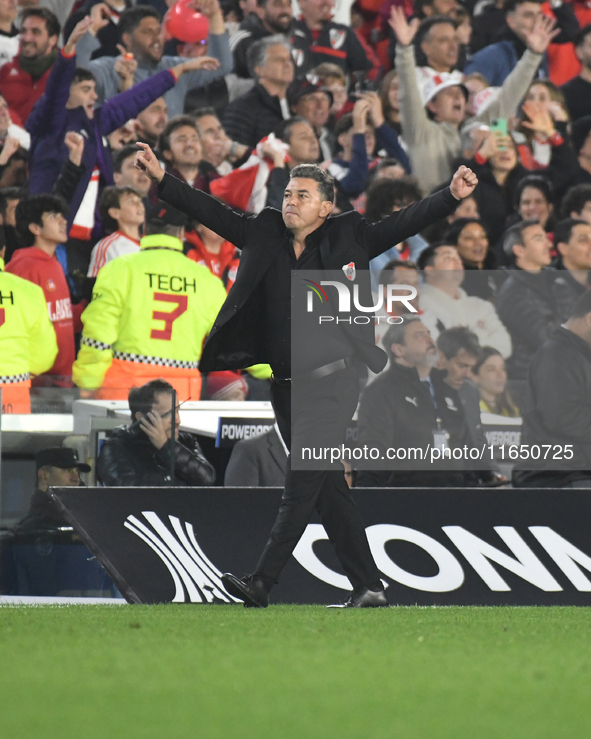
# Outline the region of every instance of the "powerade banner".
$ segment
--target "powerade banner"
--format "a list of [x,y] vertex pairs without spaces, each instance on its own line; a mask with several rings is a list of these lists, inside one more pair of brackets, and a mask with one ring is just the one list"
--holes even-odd
[[[584,490],[378,489],[356,490],[355,496],[365,522],[370,546],[388,589],[391,605],[591,605],[591,496]],[[240,575],[253,571],[266,541],[280,503],[281,491],[276,489],[55,488],[49,492],[130,603],[190,602],[195,603],[235,603],[222,587],[221,574],[227,571]],[[320,522],[311,521],[271,596],[274,603],[328,604],[344,601],[351,586],[340,567]]]
[[273,428],[273,420],[269,419],[236,417],[219,417],[218,428],[216,439],[216,447],[229,448],[233,447],[236,443],[242,440],[254,437],[267,432]]

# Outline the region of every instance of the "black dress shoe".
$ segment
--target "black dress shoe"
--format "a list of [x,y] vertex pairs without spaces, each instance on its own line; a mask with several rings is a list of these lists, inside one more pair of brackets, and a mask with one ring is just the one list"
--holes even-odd
[[368,608],[389,607],[388,597],[385,590],[376,591],[363,587],[359,587],[354,589],[346,602],[342,604],[332,605],[326,606],[329,608]]
[[229,573],[225,573],[221,578],[225,589],[231,595],[244,602],[244,607],[265,608],[269,605],[269,593],[262,579],[256,575],[249,575],[240,579]]

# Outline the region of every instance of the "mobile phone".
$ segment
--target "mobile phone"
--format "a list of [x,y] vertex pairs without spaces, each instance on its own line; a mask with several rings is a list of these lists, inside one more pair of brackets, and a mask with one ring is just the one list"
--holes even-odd
[[[490,131],[495,134],[499,136],[506,137],[508,133],[507,119],[500,118],[496,118],[491,121],[490,127]],[[499,150],[503,151],[507,147],[503,146],[498,146]]]

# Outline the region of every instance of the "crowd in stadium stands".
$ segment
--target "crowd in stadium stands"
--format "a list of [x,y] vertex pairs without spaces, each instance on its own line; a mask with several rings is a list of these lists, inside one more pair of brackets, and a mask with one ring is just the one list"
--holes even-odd
[[[402,326],[377,325],[377,339],[389,355],[389,369],[378,379],[371,376],[359,410],[360,436],[382,446],[430,436],[439,399],[452,397],[464,420],[448,419],[458,445],[479,439],[478,409],[512,417],[525,410],[528,367],[539,348],[571,315],[576,301],[588,290],[591,265],[591,3],[587,0],[361,0],[339,6],[341,23],[334,20],[335,0],[299,0],[298,15],[289,0],[198,0],[180,10],[172,0],[0,0],[0,377],[5,411],[28,411],[30,386],[74,388],[89,397],[118,398],[153,378],[165,378],[182,398],[268,399],[269,368],[262,366],[201,378],[198,367],[202,346],[240,266],[240,252],[234,245],[159,200],[156,186],[134,164],[138,141],[150,144],[167,172],[239,210],[255,214],[268,206],[280,208],[292,167],[315,162],[335,178],[336,214],[356,209],[373,223],[447,186],[458,164],[468,165],[478,176],[478,187],[452,214],[372,260],[372,290],[385,298],[377,313],[387,317],[386,284],[415,285],[417,315]],[[452,485],[486,483],[494,471],[446,472]],[[280,474],[285,454],[274,430],[258,444],[276,448]],[[367,484],[388,484],[388,474],[368,471],[359,476]],[[426,473],[409,473],[409,483],[424,482]],[[411,415],[403,399],[420,398]],[[395,430],[390,420],[404,410]]]

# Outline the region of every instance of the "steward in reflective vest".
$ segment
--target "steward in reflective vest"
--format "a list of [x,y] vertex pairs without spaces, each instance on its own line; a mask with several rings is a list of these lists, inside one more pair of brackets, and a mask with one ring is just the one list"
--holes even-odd
[[101,389],[95,397],[127,400],[129,388],[142,385],[153,378],[163,378],[173,385],[181,401],[188,399],[198,400],[201,392],[201,377],[198,366],[203,344],[226,297],[225,289],[220,279],[212,275],[207,268],[188,259],[183,252],[184,216],[165,205],[160,217],[150,221],[146,229],[147,235],[140,241],[140,252],[117,257],[102,268],[95,284],[92,300],[82,315],[83,331],[80,350],[73,367],[73,378],[76,385],[89,390]]
[[2,390],[2,413],[30,413],[29,389],[31,384],[30,377],[45,372],[51,368],[57,356],[58,350],[55,332],[48,314],[48,309],[43,290],[33,283],[15,275],[4,272],[4,262],[0,257],[0,386]]

